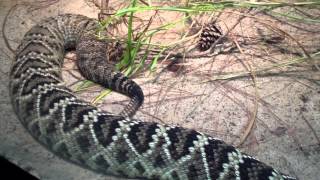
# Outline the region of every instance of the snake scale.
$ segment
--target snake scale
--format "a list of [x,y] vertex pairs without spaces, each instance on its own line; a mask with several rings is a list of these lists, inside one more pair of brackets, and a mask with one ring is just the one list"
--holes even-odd
[[[14,111],[23,125],[35,139],[59,157],[94,171],[105,174],[129,178],[154,179],[200,179],[237,179],[261,180],[294,179],[281,173],[269,166],[227,144],[223,141],[194,130],[150,122],[143,122],[137,119],[130,118],[143,102],[143,92],[136,83],[115,70],[109,63],[110,58],[118,58],[118,56],[108,56],[105,50],[109,48],[109,43],[98,39],[94,34],[98,26],[98,21],[81,15],[69,14],[63,14],[43,20],[26,33],[16,52],[16,57],[10,73],[10,95]],[[61,73],[61,69],[65,53],[71,49],[76,49],[77,64],[84,77],[105,87],[129,96],[131,100],[120,115],[105,112],[77,98],[64,84]]]

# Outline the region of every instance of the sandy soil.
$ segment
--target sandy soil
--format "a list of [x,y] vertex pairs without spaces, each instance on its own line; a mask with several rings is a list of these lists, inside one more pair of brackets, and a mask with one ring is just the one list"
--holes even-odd
[[[303,52],[295,40],[305,47],[305,51],[311,54],[318,52],[320,48],[319,23],[286,22],[268,15],[260,15],[244,18],[228,35],[229,43],[238,43],[240,48],[234,46],[233,50],[221,52],[209,57],[178,59],[169,59],[159,63],[155,72],[140,73],[135,79],[142,87],[146,97],[144,104],[135,117],[145,120],[177,125],[196,129],[222,139],[248,153],[286,173],[296,176],[301,179],[316,180],[320,174],[320,144],[319,140],[320,132],[320,73],[307,63],[278,68],[268,72],[259,73],[254,82],[251,76],[215,81],[209,81],[219,78],[224,78],[226,73],[243,72],[249,69],[265,68],[286,62],[299,57]],[[13,54],[5,45],[4,38],[1,34],[0,45],[0,75],[1,86],[0,113],[1,117],[0,126],[0,154],[41,179],[97,179],[114,179],[81,168],[57,158],[35,141],[23,128],[13,113],[8,95],[8,74],[13,58]],[[19,3],[10,13],[3,30],[10,44],[14,50],[19,43],[23,35],[30,27],[43,18],[64,13],[80,13],[95,18],[99,10],[91,4],[80,0],[60,1],[49,6],[33,0],[18,1],[2,0],[0,4],[0,24],[3,24],[5,16],[14,5]],[[104,101],[97,104],[100,108],[116,113],[129,99],[112,92]],[[218,21],[225,33],[239,20],[239,11],[227,10],[218,15]],[[181,25],[170,32],[166,32],[158,35],[154,38],[154,42],[166,43],[178,40],[184,31]],[[79,76],[72,60],[66,60],[64,75],[66,81],[73,89],[72,82],[77,81]],[[161,23],[173,21],[182,14],[166,13],[158,15],[155,19],[155,27]],[[79,96],[91,101],[101,89],[95,87],[82,92],[78,92]],[[147,13],[138,16],[146,19],[154,13]],[[319,17],[320,11],[307,11]],[[172,60],[181,62],[167,67]],[[199,23],[207,20],[203,17],[198,17]],[[186,50],[191,42],[185,42]],[[247,138],[243,140],[247,132],[250,132]],[[67,54],[73,59],[75,55]],[[199,53],[194,51],[190,56]],[[254,119],[254,125],[249,128]],[[112,6],[117,7],[116,1]],[[195,31],[195,26],[190,32]],[[273,29],[282,29],[278,31]]]

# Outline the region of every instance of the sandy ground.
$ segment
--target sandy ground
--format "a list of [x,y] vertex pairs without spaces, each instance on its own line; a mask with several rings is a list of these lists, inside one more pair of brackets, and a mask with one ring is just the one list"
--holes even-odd
[[[244,64],[248,64],[253,68],[265,67],[294,58],[296,53],[301,51],[290,38],[273,47],[263,46],[255,46],[251,37],[258,32],[268,33],[258,24],[259,18],[267,18],[258,16],[258,20],[246,19],[230,33],[234,38],[238,39],[244,53],[234,52],[221,54],[208,58],[186,59],[185,63],[181,64],[182,70],[176,71],[175,66],[165,69],[166,63],[158,66],[158,70],[154,73],[147,73],[139,75],[135,80],[142,85],[146,98],[145,103],[135,117],[150,121],[172,124],[196,129],[222,139],[233,145],[238,146],[253,119],[256,120],[248,137],[240,147],[241,150],[275,167],[285,173],[292,174],[300,179],[317,180],[320,174],[320,145],[319,141],[320,131],[320,72],[313,70],[307,65],[284,67],[270,73],[256,78],[256,89],[250,76],[231,80],[207,82],[208,80],[219,77],[225,72],[236,72],[245,70]],[[8,74],[14,56],[6,46],[1,34],[0,44],[0,90],[1,94],[0,105],[0,154],[41,179],[53,180],[57,179],[114,179],[81,168],[60,159],[55,156],[37,143],[22,127],[12,110],[8,93]],[[5,16],[11,7],[18,3],[20,4],[10,14],[4,30],[10,45],[15,49],[24,34],[30,27],[43,18],[64,13],[77,13],[95,17],[98,11],[95,7],[91,6],[80,0],[61,1],[48,7],[37,9],[29,9],[30,5],[42,5],[40,2],[26,5],[33,1],[18,1],[0,0],[0,24],[3,24]],[[314,31],[319,28],[320,24],[308,25],[282,25],[277,21],[272,21],[271,25],[282,28],[292,35],[304,45],[309,53],[316,52],[320,49],[320,39]],[[114,92],[103,102],[97,105],[103,109],[115,112],[128,100]],[[219,17],[225,31],[236,19],[226,13]],[[97,94],[97,87],[82,93],[77,94],[89,101]],[[74,71],[72,61],[67,61],[65,69],[70,70],[64,73],[66,81],[73,81],[70,71]],[[301,31],[306,28],[311,31]],[[166,38],[172,38],[169,34]]]

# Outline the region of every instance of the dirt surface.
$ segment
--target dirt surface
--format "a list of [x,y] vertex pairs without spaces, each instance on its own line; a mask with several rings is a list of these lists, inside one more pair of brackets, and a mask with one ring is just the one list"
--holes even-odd
[[[242,18],[241,11],[226,10],[217,14],[218,22],[224,32],[231,30],[227,37],[226,44],[232,44],[231,48],[215,53],[201,53],[194,51],[188,54],[186,59],[178,58],[173,58],[160,61],[154,73],[147,72],[138,74],[134,79],[142,86],[145,96],[145,103],[134,118],[176,125],[195,129],[222,139],[285,173],[291,174],[301,179],[316,180],[320,175],[320,74],[310,61],[292,65],[283,65],[303,56],[302,45],[307,53],[311,55],[320,51],[320,23],[287,22],[266,14],[260,14],[253,16],[255,12],[250,12],[246,18]],[[13,58],[13,53],[7,48],[2,32],[0,42],[0,82],[0,91],[2,95],[0,101],[1,117],[0,126],[0,155],[8,159],[41,179],[97,179],[115,179],[86,170],[62,160],[52,154],[34,140],[21,125],[12,110],[8,92],[8,75]],[[62,1],[19,1],[1,0],[0,5],[0,23],[4,24],[5,16],[9,13],[7,20],[2,29],[11,47],[15,49],[19,43],[24,33],[43,18],[64,13],[75,13],[82,14],[92,17],[97,17],[98,10],[93,4],[78,0]],[[103,102],[96,103],[101,109],[117,113],[129,99],[112,92]],[[74,54],[67,54],[63,75],[69,87],[75,89],[74,81],[81,79],[74,65]],[[156,36],[153,41],[160,43],[167,43],[177,41],[184,35],[182,25],[169,32],[164,32]],[[102,89],[95,86],[84,91],[76,92],[79,96],[91,102]],[[156,16],[154,23],[161,23],[173,21],[183,15],[165,12]],[[187,51],[193,42],[189,41],[172,53]],[[146,14],[138,15],[141,19],[147,19],[154,14],[146,11]],[[320,10],[307,11],[320,19]],[[206,18],[198,16],[198,24],[205,22]],[[195,33],[196,26],[190,29],[190,34]],[[250,69],[258,70],[250,77]],[[270,71],[258,71],[272,67]],[[118,0],[111,5],[116,8]],[[320,61],[318,56],[315,60]]]

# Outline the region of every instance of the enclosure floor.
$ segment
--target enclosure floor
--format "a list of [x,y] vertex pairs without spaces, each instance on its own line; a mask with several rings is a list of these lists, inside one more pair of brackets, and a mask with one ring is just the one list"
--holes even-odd
[[[233,145],[238,145],[252,119],[254,112],[257,107],[257,118],[250,134],[240,149],[248,154],[252,155],[285,173],[291,174],[301,179],[314,180],[320,179],[320,145],[317,138],[320,134],[320,87],[303,79],[297,79],[290,77],[269,77],[257,78],[259,100],[255,99],[255,89],[250,78],[209,83],[205,83],[207,75],[200,74],[208,71],[202,65],[199,72],[181,74],[170,71],[163,71],[159,74],[141,75],[134,80],[141,84],[146,97],[145,103],[135,117],[144,120],[183,126],[189,128],[193,128],[224,140]],[[43,180],[52,180],[93,179],[97,180],[118,179],[95,173],[72,164],[58,158],[36,142],[21,125],[12,109],[8,93],[8,76],[10,67],[13,60],[13,55],[6,47],[2,34],[0,34],[0,91],[2,95],[0,99],[0,155],[4,157]],[[21,5],[11,13],[5,26],[5,33],[11,46],[15,49],[19,43],[23,35],[30,27],[43,18],[64,13],[74,13],[83,14],[94,18],[98,12],[97,8],[88,6],[85,2],[77,0],[61,1],[49,7],[32,11],[21,4],[35,1],[22,1],[0,0],[0,24],[3,24],[6,14],[18,1]],[[99,104],[100,108],[113,112],[120,108],[127,99],[113,92],[104,102]],[[226,55],[206,65],[212,68],[221,67],[223,62],[228,61],[230,56]],[[78,94],[82,97],[86,97],[89,102],[94,97],[90,91]],[[311,77],[319,80],[320,74],[316,71],[307,72]],[[66,68],[73,67],[72,62],[66,61]],[[66,82],[73,78],[64,72]],[[189,62],[199,63],[200,60],[190,60]],[[235,70],[239,70],[239,66],[234,66]],[[244,24],[244,29],[251,29]],[[120,99],[122,103],[117,103]]]

